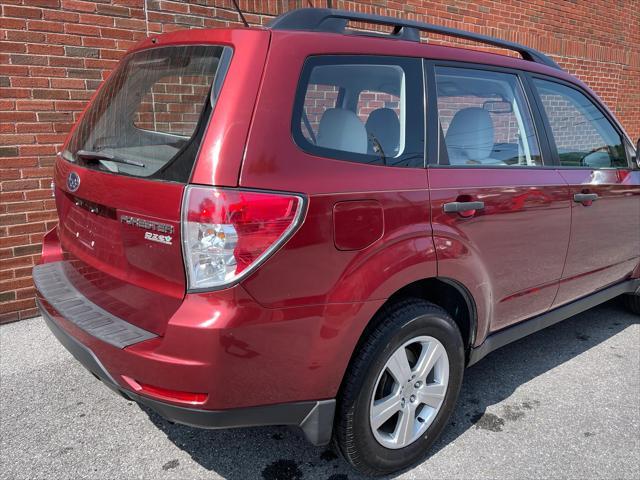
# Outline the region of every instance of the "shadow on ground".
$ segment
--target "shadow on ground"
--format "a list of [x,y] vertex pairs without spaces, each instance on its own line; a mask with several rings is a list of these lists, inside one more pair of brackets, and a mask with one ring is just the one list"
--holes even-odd
[[[470,428],[485,429],[500,432],[506,423],[519,420],[539,405],[538,399],[532,398],[517,404],[503,403],[500,416],[487,412],[487,407],[503,402],[520,386],[590,349],[637,322],[639,318],[626,312],[619,301],[615,300],[555,325],[495,352],[467,371],[456,410],[447,428],[429,454],[435,454]],[[165,433],[172,442],[190,455],[192,459],[207,469],[229,479],[263,478],[267,480],[294,480],[311,477],[332,480],[341,480],[361,478],[328,448],[316,448],[307,443],[293,430],[283,427],[207,431],[169,423],[154,413],[145,409],[152,422]],[[162,469],[170,470],[178,465],[178,460],[167,460]]]

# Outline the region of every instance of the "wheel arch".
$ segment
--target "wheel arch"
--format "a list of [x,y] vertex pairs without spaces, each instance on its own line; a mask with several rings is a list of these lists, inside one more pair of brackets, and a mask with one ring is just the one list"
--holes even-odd
[[352,363],[354,357],[358,352],[362,343],[367,336],[383,319],[378,317],[379,312],[391,304],[407,298],[420,298],[439,306],[449,313],[459,327],[465,347],[465,354],[467,363],[471,349],[476,339],[478,327],[477,310],[476,303],[468,288],[458,281],[447,277],[429,277],[414,281],[401,287],[390,295],[369,320],[362,331],[351,354],[347,367]]
[[414,297],[421,298],[441,307],[450,314],[460,329],[466,350],[469,350],[476,340],[477,332],[477,309],[475,301],[469,290],[459,281],[446,277],[431,277],[412,282],[392,294],[381,308],[386,306],[403,298]]

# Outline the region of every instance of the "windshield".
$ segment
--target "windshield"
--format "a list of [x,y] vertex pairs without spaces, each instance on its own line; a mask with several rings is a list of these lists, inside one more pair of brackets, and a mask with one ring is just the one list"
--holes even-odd
[[155,48],[134,53],[126,57],[105,83],[86,112],[62,155],[66,160],[99,170],[128,175],[186,182],[189,177],[203,132],[218,94],[230,60],[231,48],[216,46],[178,46]]

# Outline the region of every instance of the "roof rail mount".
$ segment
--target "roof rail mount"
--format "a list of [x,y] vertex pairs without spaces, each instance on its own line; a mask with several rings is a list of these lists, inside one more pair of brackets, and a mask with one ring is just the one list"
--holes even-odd
[[348,22],[353,21],[394,27],[390,34],[374,34],[372,35],[417,42],[420,42],[420,32],[427,32],[469,40],[494,46],[518,52],[523,59],[561,70],[560,66],[551,58],[535,49],[513,42],[486,35],[466,31],[427,23],[384,16],[324,8],[300,8],[283,14],[272,20],[267,26],[273,30],[285,30],[308,31],[348,34],[357,33],[347,28]]

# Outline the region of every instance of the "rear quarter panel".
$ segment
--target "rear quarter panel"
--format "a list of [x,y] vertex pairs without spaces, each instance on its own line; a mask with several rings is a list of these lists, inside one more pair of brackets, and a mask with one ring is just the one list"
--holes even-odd
[[[273,308],[328,303],[356,302],[383,299],[411,281],[436,275],[435,253],[432,240],[428,207],[427,172],[421,168],[398,168],[367,165],[317,157],[302,151],[293,141],[291,131],[292,113],[298,81],[305,59],[315,54],[397,54],[398,46],[393,42],[354,38],[345,43],[342,35],[322,35],[321,43],[317,34],[274,32],[250,132],[239,184],[244,187],[299,192],[310,197],[307,216],[299,232],[275,255],[243,283],[248,292],[262,304]],[[382,206],[384,231],[381,237],[365,248],[357,250],[339,250],[334,243],[333,209],[335,204],[344,201],[373,201]]]

